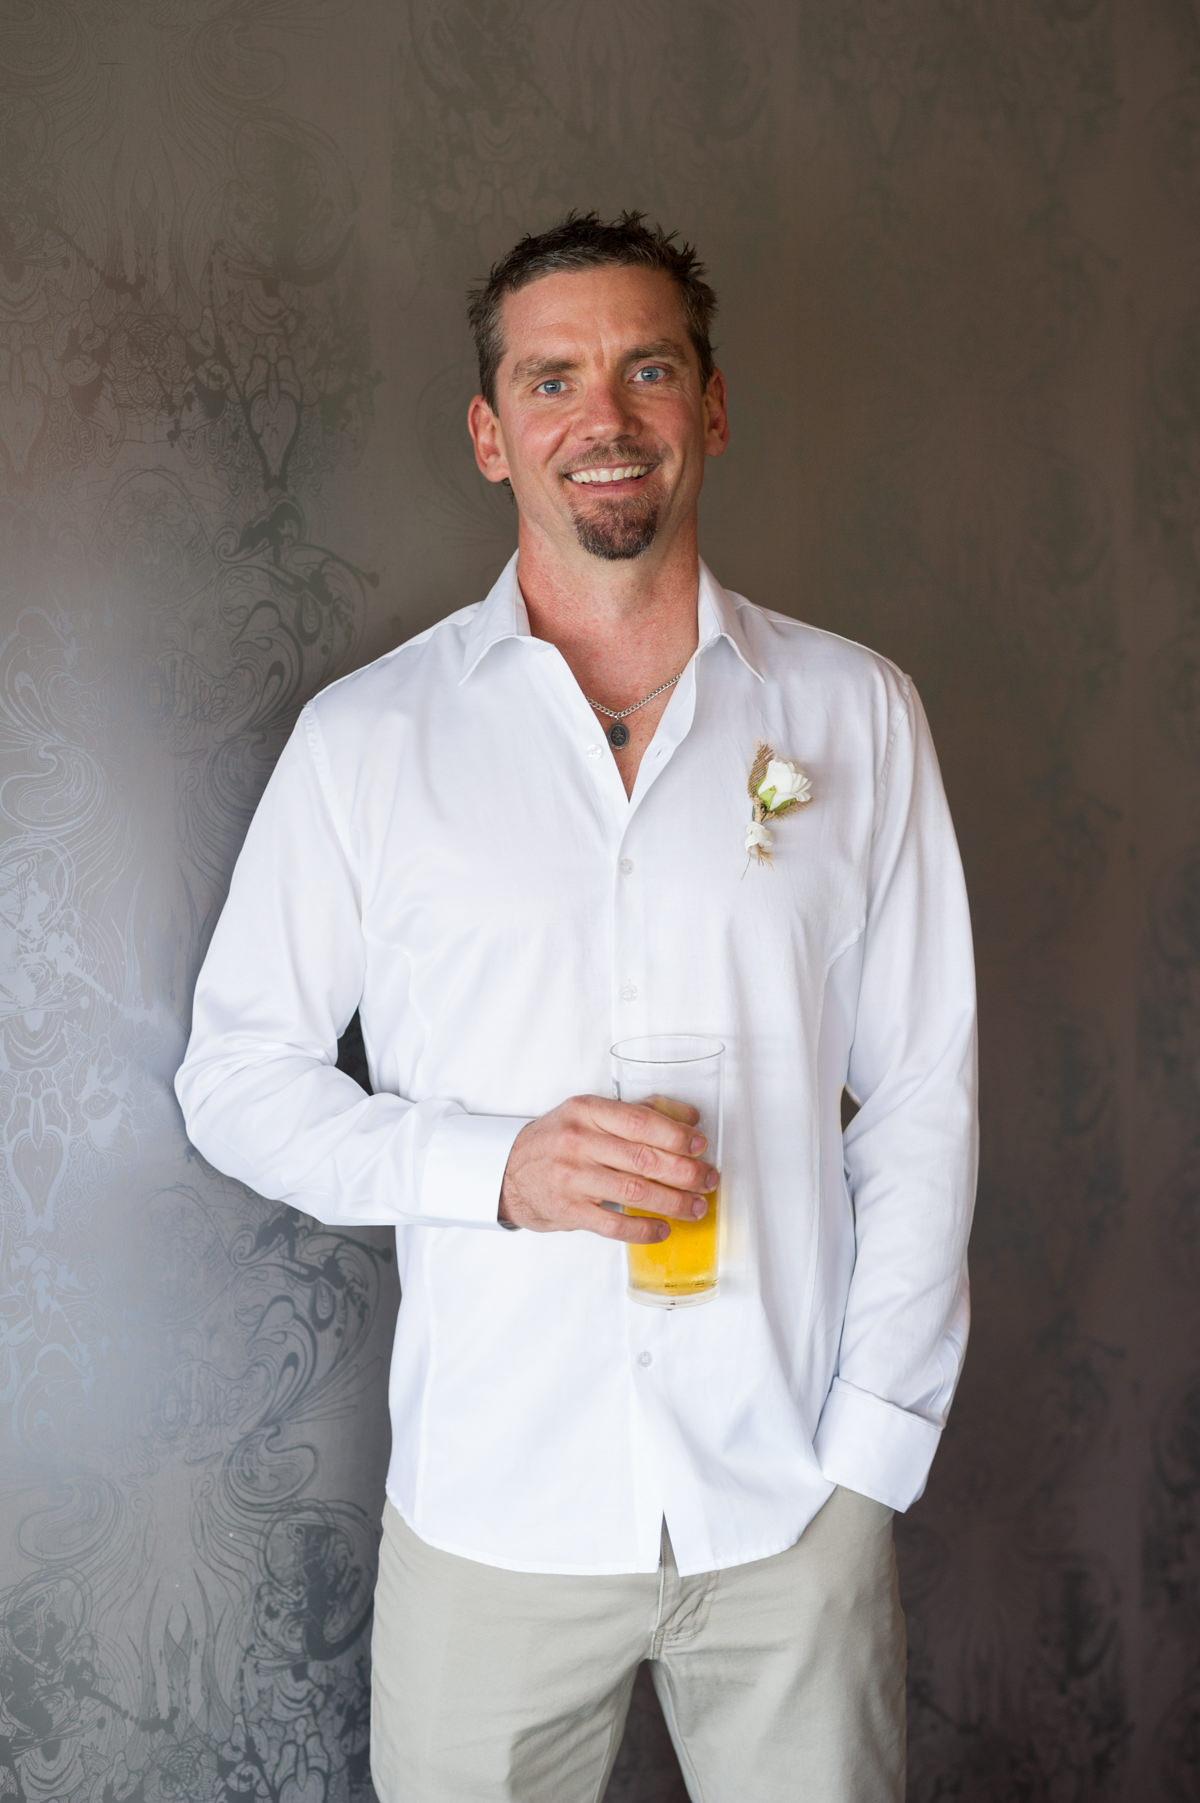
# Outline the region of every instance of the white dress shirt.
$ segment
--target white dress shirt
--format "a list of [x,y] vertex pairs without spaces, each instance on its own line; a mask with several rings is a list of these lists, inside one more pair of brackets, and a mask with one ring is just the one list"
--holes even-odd
[[[531,636],[513,558],[489,595],[319,694],[305,709],[257,809],[196,990],[192,1039],[176,1085],[193,1142],[218,1169],[331,1225],[395,1224],[402,1294],[389,1388],[393,1435],[387,1494],[427,1543],[498,1567],[577,1574],[654,1570],[664,1516],[684,1574],[755,1560],[790,1546],[838,1483],[902,1510],[921,1493],[961,1366],[968,1319],[965,1255],[976,1173],[974,999],[969,922],[959,860],[928,728],[911,684],[883,657],[727,593],[701,568],[697,651],[672,694],[628,797],[597,720],[556,647]],[[664,1312],[627,1299],[624,1247],[587,1232],[499,1231],[497,1201],[511,1143],[522,1125],[575,1093],[612,1094],[608,1048],[618,1038],[671,1030],[716,1036],[726,1045],[723,1183],[725,1258],[718,1297],[703,1306]],[[760,739],[811,778],[812,803],[774,823],[773,866],[747,865],[748,770]],[[336,1042],[359,1007],[374,1095],[335,1069]],[[843,1139],[839,1118],[843,1085],[861,1104]]]

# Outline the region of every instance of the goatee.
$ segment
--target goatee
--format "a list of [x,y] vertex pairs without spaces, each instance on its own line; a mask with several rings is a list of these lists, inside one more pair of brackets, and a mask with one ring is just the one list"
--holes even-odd
[[608,561],[637,558],[649,548],[657,532],[659,509],[656,501],[648,497],[606,504],[598,515],[574,514],[573,523],[579,544],[589,554]]

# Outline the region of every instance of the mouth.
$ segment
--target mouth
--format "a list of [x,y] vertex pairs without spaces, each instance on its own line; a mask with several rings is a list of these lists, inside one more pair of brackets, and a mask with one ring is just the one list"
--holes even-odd
[[630,492],[657,467],[656,463],[640,461],[608,466],[594,466],[566,473],[566,479],[576,486],[603,486],[607,488],[617,487],[624,492]]

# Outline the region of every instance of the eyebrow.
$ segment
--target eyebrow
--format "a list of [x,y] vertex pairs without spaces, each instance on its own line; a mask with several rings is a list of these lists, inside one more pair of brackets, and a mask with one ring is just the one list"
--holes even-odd
[[[568,357],[528,357],[514,365],[509,378],[510,385],[517,385],[531,379],[541,380],[569,373],[578,367],[578,360]],[[663,339],[629,349],[622,356],[622,363],[638,362],[650,358],[686,360],[686,352],[678,341]]]
[[538,357],[530,357],[515,364],[509,378],[511,384],[515,385],[532,377],[543,378],[566,373],[575,367],[574,361],[568,358]]
[[640,361],[651,358],[685,360],[686,354],[684,347],[676,340],[662,339],[633,349],[626,354],[626,361]]

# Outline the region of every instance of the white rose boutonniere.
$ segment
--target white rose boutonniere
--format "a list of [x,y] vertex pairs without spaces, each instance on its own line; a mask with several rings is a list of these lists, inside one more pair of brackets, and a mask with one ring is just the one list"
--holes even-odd
[[797,764],[772,756],[768,760],[765,773],[755,792],[770,813],[778,812],[786,802],[795,800],[799,806],[811,799],[811,782]]
[[812,782],[796,763],[777,757],[771,746],[759,741],[750,770],[747,787],[752,804],[752,818],[746,832],[747,869],[751,860],[770,865],[773,835],[765,824],[809,803],[812,798]]

